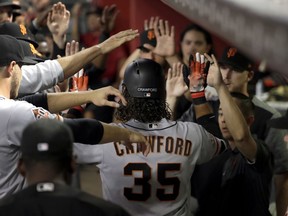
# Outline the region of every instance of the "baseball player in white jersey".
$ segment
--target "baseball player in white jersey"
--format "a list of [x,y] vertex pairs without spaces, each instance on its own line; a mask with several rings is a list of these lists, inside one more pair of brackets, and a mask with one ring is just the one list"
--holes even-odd
[[105,198],[123,207],[132,215],[140,215],[150,216],[155,215],[178,216],[191,215],[190,190],[190,178],[193,172],[195,164],[200,164],[206,162],[222,151],[227,148],[224,141],[217,138],[203,129],[200,125],[194,123],[169,121],[170,113],[166,105],[165,96],[165,81],[164,74],[160,65],[152,60],[144,59],[140,59],[131,63],[127,68],[125,72],[123,84],[123,94],[126,99],[128,104],[119,108],[116,113],[116,117],[125,123],[117,124],[122,127],[138,131],[145,135],[150,142],[151,146],[151,152],[146,159],[139,153],[136,143],[133,150],[129,150],[116,142],[112,145],[98,146],[85,146],[80,144],[74,145],[79,162],[92,163],[98,162],[102,183],[103,194]]
[[[95,120],[71,120],[65,119],[58,115],[52,114],[48,111],[40,107],[36,107],[25,101],[18,101],[12,100],[17,97],[20,83],[22,76],[21,66],[24,64],[33,63],[31,60],[25,58],[22,49],[21,44],[13,37],[6,35],[0,35],[0,50],[4,51],[0,57],[0,114],[1,118],[0,125],[0,198],[20,190],[25,184],[24,180],[17,171],[17,162],[20,156],[19,149],[22,132],[27,124],[42,118],[57,119],[63,121],[73,130],[74,138],[77,142],[88,143],[106,143],[114,140],[113,137],[117,140],[131,141],[136,139],[148,145],[146,140],[142,135],[117,127],[112,127],[109,125],[103,124]],[[150,148],[146,148],[143,146],[142,150],[147,155]],[[104,95],[111,95],[106,91]],[[61,100],[62,104],[67,102],[65,98],[65,102]],[[83,140],[77,141],[78,137]],[[120,92],[117,96],[121,97]],[[109,139],[109,141],[104,140]]]
[[29,65],[23,66],[23,75],[19,91],[19,96],[30,94],[45,90],[54,86],[59,82],[61,82],[65,79],[69,78],[97,57],[105,54],[118,47],[124,43],[133,39],[138,36],[138,30],[129,29],[129,30],[122,31],[110,37],[101,43],[80,51],[72,55],[57,59],[53,60],[46,60],[45,62],[39,63],[35,65]]

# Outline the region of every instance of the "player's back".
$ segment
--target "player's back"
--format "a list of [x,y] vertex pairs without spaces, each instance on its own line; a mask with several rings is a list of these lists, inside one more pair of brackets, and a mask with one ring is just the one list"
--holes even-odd
[[[212,144],[217,141],[200,126],[193,123],[174,122],[163,119],[159,123],[145,124],[132,120],[124,124],[119,124],[119,126],[139,131],[149,139],[151,146],[151,152],[147,157],[143,156],[135,144],[133,150],[129,150],[123,145],[119,143],[100,145],[96,146],[96,150],[83,150],[87,161],[90,155],[97,154],[96,160],[101,163],[99,165],[102,183],[104,197],[109,200],[122,206],[133,215],[187,215],[189,210],[190,190],[190,180],[195,164],[204,162],[210,159],[217,152],[217,146]],[[75,152],[79,155],[79,149]]]
[[0,96],[0,114],[1,118],[0,125],[0,198],[19,190],[23,187],[24,183],[23,177],[18,173],[17,168],[17,163],[20,156],[19,148],[20,144],[20,137],[23,129],[30,121],[26,121],[24,120],[31,118],[27,115],[25,115],[27,112],[32,113],[31,109],[28,109],[33,105],[29,105],[27,102],[10,100]]

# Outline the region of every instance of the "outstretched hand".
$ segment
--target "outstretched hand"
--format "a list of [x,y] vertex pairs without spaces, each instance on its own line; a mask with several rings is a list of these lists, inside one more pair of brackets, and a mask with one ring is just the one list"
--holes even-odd
[[[112,107],[117,108],[120,106],[120,103],[124,105],[125,107],[127,104],[127,102],[119,90],[111,86],[106,87],[102,88],[92,91],[92,97],[91,102],[98,106],[108,106]],[[110,101],[107,99],[111,96],[115,96],[115,101]]]
[[113,30],[115,25],[115,21],[117,17],[118,13],[119,15],[119,10],[118,10],[116,5],[114,4],[110,6],[105,6],[103,10],[102,17],[101,15],[100,21],[102,28],[102,30],[109,33]]
[[113,35],[103,42],[97,45],[101,50],[101,54],[105,54],[127,42],[132,40],[138,36],[139,36],[138,30],[135,30],[129,29],[127,30],[118,32],[118,33]]
[[47,25],[51,33],[52,33],[53,39],[57,45],[61,48],[64,48],[64,45],[66,41],[66,34],[68,30],[69,26],[70,17],[70,13],[67,9],[66,11],[66,6],[60,2],[56,3],[58,4],[54,4],[51,10],[48,14],[47,23]]
[[190,74],[188,77],[190,82],[189,83],[189,88],[191,93],[199,92],[204,91],[207,84],[206,82],[207,74],[209,66],[209,61],[208,64],[205,64],[205,59],[204,55],[200,55],[199,53],[196,53],[195,58],[192,54],[190,57],[189,62]]
[[[83,68],[72,76],[72,88],[69,90],[72,92],[83,91],[87,91],[88,89],[88,84],[89,78],[87,74],[85,72]],[[67,56],[74,55],[74,54],[79,52],[79,42],[77,42],[74,40],[72,40],[70,44],[69,41],[66,45],[65,54]]]
[[123,141],[120,143],[126,146],[127,148],[132,150],[133,148],[133,144],[137,143],[137,149],[142,152],[144,156],[147,156],[149,153],[151,149],[151,145],[150,144],[144,136],[138,132],[132,131],[130,131],[129,140]]
[[224,85],[224,82],[222,77],[220,68],[216,59],[214,55],[212,54],[210,57],[208,54],[204,54],[206,58],[207,58],[210,63],[210,66],[207,78],[207,82],[209,86],[214,87],[216,89],[217,89],[222,85]]
[[144,44],[145,48],[160,56],[165,57],[173,56],[175,53],[175,33],[174,26],[171,26],[171,29],[169,23],[166,19],[164,22],[161,18],[158,22],[158,18],[156,17],[154,21],[153,26],[154,31],[157,42],[156,47],[154,47],[148,44]]
[[169,68],[167,76],[166,85],[167,98],[168,97],[179,97],[185,93],[188,89],[188,87],[184,81],[183,75],[182,70],[183,72],[183,64],[179,62],[173,64],[172,68]]

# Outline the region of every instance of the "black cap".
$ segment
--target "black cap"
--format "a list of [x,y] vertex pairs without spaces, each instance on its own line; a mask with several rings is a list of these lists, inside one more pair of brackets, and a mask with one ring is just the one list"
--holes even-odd
[[17,63],[26,64],[33,64],[38,63],[28,58],[25,58],[24,51],[23,53],[23,48],[19,41],[15,38],[9,35],[0,35],[0,48],[1,52],[0,59],[0,66],[6,66],[10,64],[12,60],[13,61],[16,61]]
[[41,119],[29,124],[23,131],[21,142],[20,150],[24,159],[26,158],[38,160],[49,160],[55,158],[62,158],[71,157],[73,153],[73,135],[71,130],[68,126],[61,122],[56,120],[48,119]]
[[237,71],[241,72],[246,70],[249,71],[252,69],[252,64],[251,60],[240,52],[239,51],[237,48],[233,47],[226,47],[224,51],[220,60],[219,59],[219,64],[222,65],[226,65],[231,67]]
[[268,121],[268,126],[273,128],[282,129],[288,129],[288,109],[286,112],[286,115],[282,117],[272,119]]
[[[24,55],[24,59],[29,59],[34,62],[33,64],[36,64],[40,62],[44,62],[45,60],[41,58],[39,58],[37,54],[39,53],[34,46],[34,45],[26,41],[20,40],[17,41],[21,44],[23,51]],[[30,63],[32,64],[32,62]]]
[[38,43],[35,41],[33,37],[34,37],[30,31],[25,26],[21,24],[19,25],[15,23],[10,23],[7,22],[0,24],[0,34],[10,35],[18,39],[26,41],[33,44],[35,46],[33,47],[38,47]]
[[20,5],[15,3],[11,0],[0,0],[0,7],[9,6],[13,7],[11,8],[14,9],[19,9],[22,7]]
[[140,35],[140,46],[137,48],[143,49],[147,49],[144,46],[144,44],[149,44],[153,46],[154,47],[156,47],[157,42],[156,37],[154,31],[154,29],[151,29],[143,31]]
[[154,61],[149,59],[139,59],[134,61],[128,65],[125,71],[123,82],[126,86],[129,93],[132,97],[139,98],[154,98],[165,99],[166,92],[165,85],[165,77],[161,65]]

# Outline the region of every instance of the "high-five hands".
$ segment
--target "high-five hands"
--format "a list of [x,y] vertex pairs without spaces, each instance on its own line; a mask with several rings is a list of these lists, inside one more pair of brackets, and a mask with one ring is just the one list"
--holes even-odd
[[196,58],[195,60],[192,54],[190,57],[189,62],[190,74],[188,77],[190,82],[189,85],[189,89],[191,93],[200,92],[204,91],[204,90],[207,85],[206,80],[209,67],[209,63],[208,61],[205,65],[205,59],[204,55],[200,55],[199,53],[196,53],[195,58]]
[[189,88],[191,95],[192,98],[195,104],[206,102],[205,95],[205,87],[207,86],[207,82],[206,82],[208,70],[209,70],[210,62],[205,63],[205,59],[204,55],[201,55],[197,52],[194,58],[192,54],[190,57],[189,62],[190,75],[188,76],[189,82]]
[[222,77],[220,68],[216,59],[214,55],[212,54],[210,57],[208,54],[204,54],[207,59],[210,63],[210,65],[209,72],[207,78],[207,84],[210,86],[216,88],[214,89],[218,89],[220,86],[225,85]]

